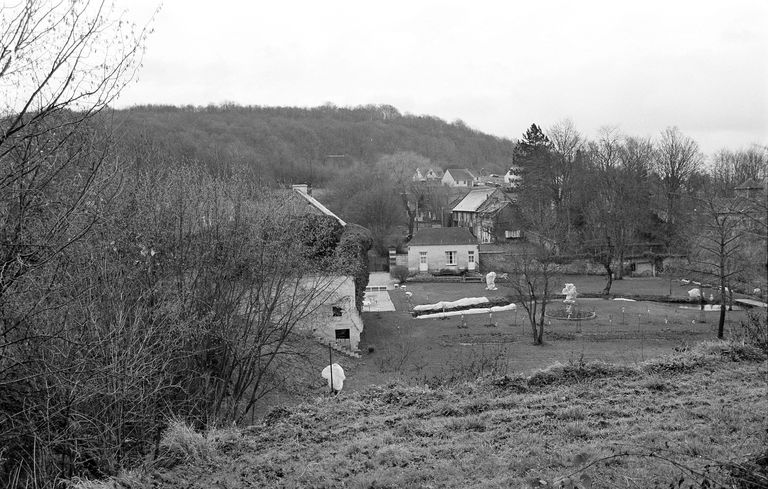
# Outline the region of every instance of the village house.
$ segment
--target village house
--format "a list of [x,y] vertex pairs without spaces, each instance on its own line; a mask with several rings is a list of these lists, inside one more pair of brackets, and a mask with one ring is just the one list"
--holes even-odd
[[[302,330],[309,331],[322,343],[329,344],[344,352],[353,353],[357,351],[364,325],[356,304],[356,290],[354,277],[346,275],[328,275],[320,277],[308,276],[302,282],[309,289],[320,292],[314,295],[317,304],[312,305],[314,311],[302,326]],[[309,214],[329,216],[336,220],[346,229],[348,224],[310,195],[312,190],[306,185],[293,185],[286,204],[291,209],[291,213],[296,215]]]
[[458,273],[477,270],[479,265],[479,257],[477,241],[467,228],[433,228],[419,230],[408,244],[408,268],[411,273],[421,272],[432,273]]
[[473,187],[477,179],[468,169],[447,169],[443,175],[442,180],[442,184],[451,187]]
[[438,168],[416,168],[412,180],[415,182],[436,183],[434,184],[440,183],[443,176],[443,172]]
[[522,182],[522,168],[515,166],[511,166],[503,177],[504,186],[507,188],[514,189],[518,188]]
[[522,217],[518,208],[509,195],[496,188],[478,188],[471,191],[452,208],[452,225],[469,229],[479,244],[494,243],[523,238],[522,225]]

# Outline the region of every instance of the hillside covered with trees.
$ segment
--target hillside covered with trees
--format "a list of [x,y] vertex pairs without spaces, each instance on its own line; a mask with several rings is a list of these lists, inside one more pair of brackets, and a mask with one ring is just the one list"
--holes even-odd
[[402,114],[396,108],[386,105],[369,105],[351,108],[328,105],[312,108],[241,106],[230,104],[206,107],[140,106],[117,112],[116,116],[124,136],[124,145],[135,149],[134,156],[137,162],[151,164],[164,154],[202,163],[215,172],[244,165],[263,181],[286,184],[304,182],[323,187],[341,171],[358,165],[370,169],[381,156],[404,151],[415,152],[427,158],[437,167],[485,168],[489,171],[503,171],[509,166],[514,148],[514,141],[485,134],[470,128],[460,121],[449,123],[436,117]]

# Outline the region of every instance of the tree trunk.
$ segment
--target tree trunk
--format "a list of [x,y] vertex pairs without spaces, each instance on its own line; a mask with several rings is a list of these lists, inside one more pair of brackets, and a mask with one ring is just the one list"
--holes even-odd
[[616,280],[622,280],[623,278],[623,272],[624,252],[622,251],[621,250],[618,257],[619,261]]
[[723,340],[724,332],[724,326],[726,310],[725,308],[726,304],[726,288],[725,265],[725,246],[721,239],[720,248],[720,261],[719,265],[720,277],[720,312],[718,326],[718,338]]
[[609,295],[613,280],[613,274],[610,263],[609,264],[605,264],[603,265],[606,271],[607,275],[607,282],[605,287],[603,290],[603,295],[607,296]]
[[719,319],[718,326],[718,338],[723,340],[724,334],[724,325],[726,313],[726,308],[725,294],[721,292],[721,299]]
[[402,201],[406,211],[408,218],[408,237],[411,238],[414,233],[414,225],[417,213],[415,208],[412,209],[408,201],[407,194],[401,194]]
[[535,345],[539,345],[543,344],[544,322],[545,318],[546,302],[546,298],[542,302],[541,312],[539,320],[539,326],[537,334],[535,340]]
[[532,302],[532,306],[530,307],[529,318],[531,325],[534,344],[537,344],[537,318],[536,314],[537,310],[537,303],[535,300],[530,302]]

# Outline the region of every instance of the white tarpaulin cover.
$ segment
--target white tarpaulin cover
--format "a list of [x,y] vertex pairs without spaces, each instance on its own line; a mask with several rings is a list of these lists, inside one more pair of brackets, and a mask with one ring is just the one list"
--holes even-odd
[[438,313],[424,314],[417,317],[417,319],[442,318],[464,315],[483,314],[498,312],[512,311],[516,309],[516,304],[510,304],[505,306],[494,306],[490,308],[476,308],[457,311],[450,311],[443,313],[442,312]]
[[329,388],[331,385],[331,369],[333,369],[333,387],[336,391],[340,391],[343,386],[343,382],[345,379],[344,370],[339,364],[335,363],[325,367],[322,371],[321,376],[328,381]]
[[443,309],[449,309],[453,307],[470,306],[489,302],[488,297],[477,297],[475,298],[465,298],[454,301],[442,301],[434,304],[418,305],[413,307],[413,311],[425,311],[434,310],[439,311]]
[[690,299],[698,299],[702,296],[701,295],[700,289],[696,288],[689,290],[688,293]]

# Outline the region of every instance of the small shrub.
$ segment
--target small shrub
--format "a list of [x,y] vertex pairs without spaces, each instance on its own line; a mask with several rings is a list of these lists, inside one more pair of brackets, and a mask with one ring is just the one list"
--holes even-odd
[[557,413],[557,418],[564,420],[569,420],[578,421],[582,420],[586,418],[586,414],[584,408],[580,406],[571,406]]
[[768,355],[768,318],[761,312],[757,312],[749,311],[746,321],[742,321],[740,334],[744,342],[761,350],[764,354]]
[[291,412],[287,409],[281,406],[279,406],[272,409],[265,415],[264,419],[264,423],[268,426],[274,425],[281,420],[286,418],[290,416]]
[[564,434],[565,438],[572,440],[585,439],[589,439],[591,436],[591,432],[587,426],[582,422],[578,422],[567,423],[564,429]]
[[398,265],[390,268],[390,276],[395,279],[402,283],[406,282],[409,275],[409,271],[407,267]]
[[634,368],[625,366],[606,363],[599,361],[592,361],[592,362],[567,365],[560,363],[556,363],[544,369],[534,372],[528,380],[528,384],[532,386],[542,386],[552,384],[568,383],[582,381],[589,381],[595,379],[617,377],[632,376],[638,374]]
[[459,276],[463,275],[467,272],[463,270],[450,269],[446,268],[445,269],[441,269],[433,273],[434,276]]
[[643,386],[647,389],[651,391],[662,392],[667,390],[670,386],[664,380],[657,376],[652,375],[643,382]]
[[158,464],[165,467],[172,467],[184,463],[198,463],[210,461],[214,454],[214,450],[213,445],[210,440],[194,430],[182,420],[172,420],[163,434],[159,445],[160,451],[160,455],[158,458]]

